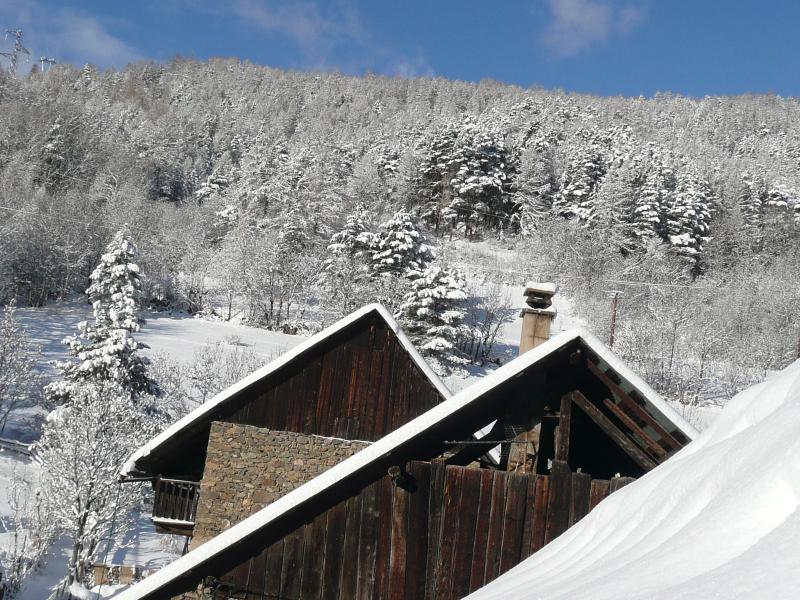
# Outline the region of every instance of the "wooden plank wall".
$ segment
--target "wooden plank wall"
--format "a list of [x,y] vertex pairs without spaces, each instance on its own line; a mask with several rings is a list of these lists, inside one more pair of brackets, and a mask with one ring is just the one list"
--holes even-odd
[[260,394],[254,394],[242,399],[229,416],[218,420],[309,434],[372,441],[380,438],[441,402],[441,396],[385,325],[373,322],[364,324],[363,328],[347,339],[338,341],[332,346]]
[[565,464],[556,463],[549,476],[447,466],[442,463],[413,462],[407,466],[414,483],[413,490],[402,489],[385,477],[307,523],[224,576],[215,597],[254,600],[311,599],[315,600],[404,599],[456,600],[476,590],[525,559],[580,519],[601,500],[631,479],[592,480],[589,475],[570,472]]

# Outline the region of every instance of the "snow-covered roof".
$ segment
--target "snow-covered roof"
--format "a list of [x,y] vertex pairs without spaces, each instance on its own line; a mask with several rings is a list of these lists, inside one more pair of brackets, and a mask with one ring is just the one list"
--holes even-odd
[[215,558],[232,546],[283,517],[288,516],[317,495],[333,489],[344,480],[365,471],[374,463],[399,455],[403,447],[422,434],[433,430],[468,407],[494,388],[520,375],[531,366],[577,340],[581,341],[620,376],[637,389],[648,404],[662,414],[692,440],[698,432],[670,407],[665,401],[595,337],[587,331],[578,329],[565,332],[530,350],[473,385],[433,408],[280,498],[184,556],[120,595],[118,600],[131,600],[148,597],[206,562]]
[[690,445],[669,460],[601,502],[591,513],[553,542],[468,598],[476,600],[501,600],[524,597],[534,588],[538,597],[554,600],[608,600],[615,599],[646,600],[726,598],[730,600],[796,598],[800,587],[800,443],[797,436],[800,423],[800,359],[778,374],[740,393],[726,404],[712,425]]
[[393,332],[411,359],[420,369],[445,400],[451,398],[451,393],[430,366],[418,352],[391,314],[380,304],[374,303],[357,310],[295,347],[285,354],[236,383],[222,391],[205,403],[172,425],[135,452],[124,465],[120,473],[123,477],[135,473],[137,462],[147,457],[172,437],[186,430],[209,414],[221,404],[324,342],[329,338],[370,314],[378,314]]

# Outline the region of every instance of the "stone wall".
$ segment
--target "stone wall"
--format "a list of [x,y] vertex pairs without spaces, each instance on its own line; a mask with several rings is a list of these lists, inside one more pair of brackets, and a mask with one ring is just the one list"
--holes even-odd
[[282,431],[277,431],[239,424],[213,422],[211,429],[205,468],[200,490],[195,529],[191,545],[192,550],[282,496],[365,447],[367,443]]

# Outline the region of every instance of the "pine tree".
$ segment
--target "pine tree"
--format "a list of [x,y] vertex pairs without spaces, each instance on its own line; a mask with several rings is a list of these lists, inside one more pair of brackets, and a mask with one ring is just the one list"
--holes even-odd
[[748,241],[751,248],[758,249],[762,248],[763,240],[764,212],[767,193],[765,184],[761,176],[753,176],[749,171],[742,172],[738,203],[744,226],[748,236]]
[[460,166],[450,183],[455,195],[449,206],[451,210],[455,212],[457,220],[465,224],[466,233],[471,235],[473,223],[480,223],[488,227],[499,227],[506,223],[515,211],[517,207],[513,197],[513,184],[519,168],[519,155],[514,149],[507,148],[501,134],[475,126],[468,128],[460,140]]
[[459,132],[457,127],[453,124],[448,123],[438,128],[424,146],[417,185],[421,199],[420,217],[431,224],[437,232],[442,224],[442,212],[452,201],[454,195],[451,182],[459,170],[464,159],[460,152],[457,144]]
[[412,214],[402,209],[394,214],[390,219],[379,226],[379,231],[374,238],[371,261],[373,271],[377,273],[388,273],[399,274],[409,277],[416,277],[435,257],[433,250],[426,242],[417,225]]
[[464,304],[466,297],[464,278],[457,270],[430,265],[411,284],[411,289],[406,296],[399,312],[405,330],[422,355],[436,359],[443,368],[448,369],[465,361],[458,350],[457,344],[464,334],[463,328],[466,311]]
[[711,205],[712,201],[710,187],[699,175],[693,167],[687,166],[678,174],[676,190],[673,201],[666,211],[666,229],[669,243],[680,255],[690,258],[696,264],[701,260],[704,245],[710,238]]
[[360,256],[369,250],[372,243],[371,236],[367,229],[369,217],[366,207],[363,203],[358,203],[353,213],[348,215],[344,228],[333,235],[327,248],[330,253],[335,256],[347,255],[354,256]]
[[560,189],[554,200],[553,211],[560,216],[568,218],[576,218],[585,223],[590,223],[594,217],[595,209],[595,192],[607,169],[601,148],[597,142],[593,141],[578,151],[577,156],[571,160],[562,177]]
[[324,280],[329,291],[331,299],[340,305],[340,315],[345,316],[367,300],[371,293],[367,262],[369,250],[372,244],[372,234],[367,231],[368,216],[365,206],[359,203],[353,213],[348,216],[344,228],[333,235],[327,248],[330,255],[324,266]]
[[553,167],[553,157],[549,147],[536,145],[521,155],[521,168],[517,182],[514,201],[520,207],[516,216],[519,226],[519,230],[522,235],[529,235],[539,228],[552,212],[553,198],[553,192],[556,186],[556,180]]
[[635,237],[642,241],[657,237],[665,238],[665,213],[670,201],[674,188],[674,175],[672,170],[660,156],[651,149],[652,155],[650,166],[647,172],[637,198],[633,218],[633,230]]
[[636,187],[638,176],[635,161],[627,161],[619,166],[611,169],[606,175],[597,189],[595,196],[595,211],[592,225],[598,230],[605,232],[616,247],[626,254],[632,251],[636,245],[635,238],[632,231],[632,221],[636,199]]
[[85,382],[113,382],[129,393],[133,399],[143,394],[157,396],[159,392],[157,383],[150,378],[147,372],[148,360],[137,353],[146,346],[133,337],[143,322],[138,315],[141,292],[141,278],[139,268],[136,262],[138,251],[129,234],[126,227],[116,233],[90,277],[91,283],[86,292],[93,307],[94,323],[84,322],[79,323],[80,336],[69,336],[64,341],[75,361],[64,361],[57,363],[64,380],[47,385],[47,395],[51,401],[62,402],[67,399],[76,385]]

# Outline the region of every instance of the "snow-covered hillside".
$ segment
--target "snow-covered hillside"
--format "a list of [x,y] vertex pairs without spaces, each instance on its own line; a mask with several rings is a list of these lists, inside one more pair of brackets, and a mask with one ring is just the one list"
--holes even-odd
[[695,441],[673,458],[601,503],[589,516],[532,557],[469,598],[474,600],[541,599],[698,599],[796,599],[800,583],[800,360],[770,379],[739,394],[723,410],[716,422]]

